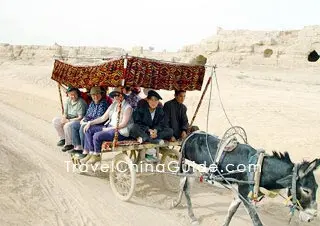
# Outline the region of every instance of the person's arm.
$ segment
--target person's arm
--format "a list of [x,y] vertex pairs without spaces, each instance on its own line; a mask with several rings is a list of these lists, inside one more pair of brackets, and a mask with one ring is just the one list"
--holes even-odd
[[128,107],[125,111],[121,122],[119,124],[119,129],[126,127],[129,121],[132,116],[132,109],[133,111],[132,107]]
[[109,117],[110,107],[109,107],[105,113],[100,117],[94,120],[88,122],[89,125],[93,125],[100,124],[106,121]]
[[146,125],[145,120],[145,111],[146,109],[142,107],[138,107],[133,113],[133,119],[134,123],[139,125],[140,127],[142,126],[144,131],[145,131],[149,130],[149,126]]
[[90,121],[86,124],[84,128],[84,132],[86,132],[90,127],[92,125],[100,124],[106,121],[109,118],[110,106],[105,113],[100,117],[94,120]]
[[75,117],[77,118],[68,119],[68,122],[79,121],[84,117],[80,115],[81,116]]
[[61,122],[63,124],[67,123],[69,120],[67,119],[68,117],[68,113],[67,115],[68,111],[68,107],[69,103],[68,105],[68,99],[67,99],[64,104],[64,111],[62,115]]
[[83,119],[85,121],[89,121],[90,120],[92,116],[92,112],[94,109],[94,104],[92,101],[89,105],[89,106]]
[[171,113],[171,111],[169,103],[168,102],[164,104],[163,111],[164,111],[167,125],[170,125]]
[[163,128],[167,127],[165,115],[162,109],[160,108],[158,108],[159,112],[157,124],[154,126],[154,130],[155,129],[157,133],[161,131],[162,129],[163,131]]
[[188,120],[187,114],[186,111],[187,113],[187,108],[184,106],[182,106],[182,113],[181,118],[182,116],[182,121],[181,130],[187,132],[188,130],[189,125]]
[[67,99],[64,104],[64,109],[63,118],[67,119],[65,118],[67,118],[68,108],[69,104],[68,103],[68,99]]
[[87,123],[86,120],[85,122],[83,117],[80,121],[80,125]]

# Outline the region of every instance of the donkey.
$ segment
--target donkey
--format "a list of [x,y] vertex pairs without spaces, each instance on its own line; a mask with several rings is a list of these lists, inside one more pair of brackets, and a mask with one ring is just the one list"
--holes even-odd
[[[299,204],[300,208],[295,208],[300,210],[300,220],[307,221],[311,221],[316,216],[317,212],[316,194],[318,186],[313,172],[320,164],[320,159],[316,159],[310,163],[305,161],[300,164],[295,164],[291,162],[288,152],[282,153],[273,152],[273,155],[266,155],[261,166],[260,187],[271,190],[288,188],[288,197],[293,196]],[[236,197],[232,202],[229,207],[228,213],[225,219],[224,225],[227,226],[241,203],[243,203],[249,214],[254,226],[263,225],[248,195],[252,187],[249,183],[238,183],[242,181],[248,182],[251,177],[247,170],[237,170],[237,166],[241,165],[249,168],[250,163],[253,157],[257,156],[258,151],[246,144],[239,143],[233,151],[223,153],[225,154],[219,163],[215,172],[211,172],[211,176],[216,175],[220,176],[224,173],[228,172],[228,178],[234,179],[233,184],[237,185]],[[186,159],[198,164],[204,165],[209,168],[214,164],[213,160],[217,151],[219,139],[206,133],[198,133],[197,132],[188,136],[182,145],[181,152],[181,158],[179,164],[179,169],[182,174],[186,169],[184,162]],[[186,176],[181,179],[180,184],[181,189],[178,200],[172,206],[176,206],[180,203],[183,192],[187,201],[189,218],[190,217],[193,224],[199,224],[193,212],[190,196],[190,177]],[[292,171],[296,169],[295,173]]]

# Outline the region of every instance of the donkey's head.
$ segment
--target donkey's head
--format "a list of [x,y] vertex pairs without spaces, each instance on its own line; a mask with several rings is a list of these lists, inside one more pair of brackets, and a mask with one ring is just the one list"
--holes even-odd
[[317,214],[317,205],[316,196],[318,185],[315,179],[314,172],[315,169],[320,166],[320,159],[316,159],[311,162],[303,162],[299,164],[296,172],[289,175],[284,178],[277,181],[281,185],[288,188],[288,195],[293,197],[293,201],[294,203],[296,198],[298,208],[300,205],[300,219],[304,221],[311,221]]

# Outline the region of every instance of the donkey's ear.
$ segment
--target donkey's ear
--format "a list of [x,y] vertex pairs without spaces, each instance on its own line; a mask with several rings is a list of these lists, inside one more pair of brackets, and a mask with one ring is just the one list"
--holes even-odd
[[290,187],[292,183],[292,175],[289,175],[276,181],[276,183],[282,186],[283,188]]
[[309,164],[306,170],[305,169],[305,174],[306,174],[314,170],[318,167],[319,167],[320,163],[320,159],[316,159],[314,160],[310,163]]
[[302,172],[299,172],[300,175],[301,173],[301,177],[302,177],[306,175],[316,169],[320,166],[320,159],[317,159],[313,160],[313,161],[309,163],[308,167]]

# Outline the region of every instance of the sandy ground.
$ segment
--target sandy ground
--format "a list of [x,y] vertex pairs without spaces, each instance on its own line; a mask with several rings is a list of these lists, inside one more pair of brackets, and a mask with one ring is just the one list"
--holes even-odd
[[[16,62],[1,62],[0,67],[0,154],[0,225],[125,225],[189,225],[185,200],[178,208],[171,210],[169,207],[176,194],[165,190],[158,175],[139,175],[136,193],[130,202],[121,202],[112,194],[107,174],[91,175],[81,175],[67,171],[66,163],[69,159],[67,154],[63,153],[56,147],[57,137],[51,123],[52,118],[61,111],[55,83],[49,79],[53,64],[42,63],[36,67],[34,63]],[[294,161],[310,160],[320,156],[320,120],[319,116],[320,96],[320,74],[311,68],[306,70],[280,70],[261,68],[244,69],[240,68],[218,68],[217,73],[223,103],[232,124],[241,126],[246,130],[249,142],[252,146],[265,149],[269,152],[273,150],[289,151]],[[215,188],[205,184],[195,183],[192,192],[192,199],[195,213],[202,225],[221,225],[227,212],[228,206],[232,199],[232,194],[227,190]],[[258,204],[258,211],[265,225],[287,225],[289,208],[284,207],[282,198],[265,199]],[[210,110],[208,132],[221,136],[229,125],[220,105],[216,83],[214,81]],[[242,205],[230,225],[241,226],[252,224]],[[201,129],[206,130],[208,94],[195,122]],[[186,101],[190,118],[191,118],[201,92],[189,92]],[[299,223],[295,216],[291,225],[319,225],[319,218],[311,223]],[[111,152],[103,158],[108,162],[114,156]],[[171,98],[172,93],[162,92],[165,99]],[[315,177],[320,178],[319,171]]]

